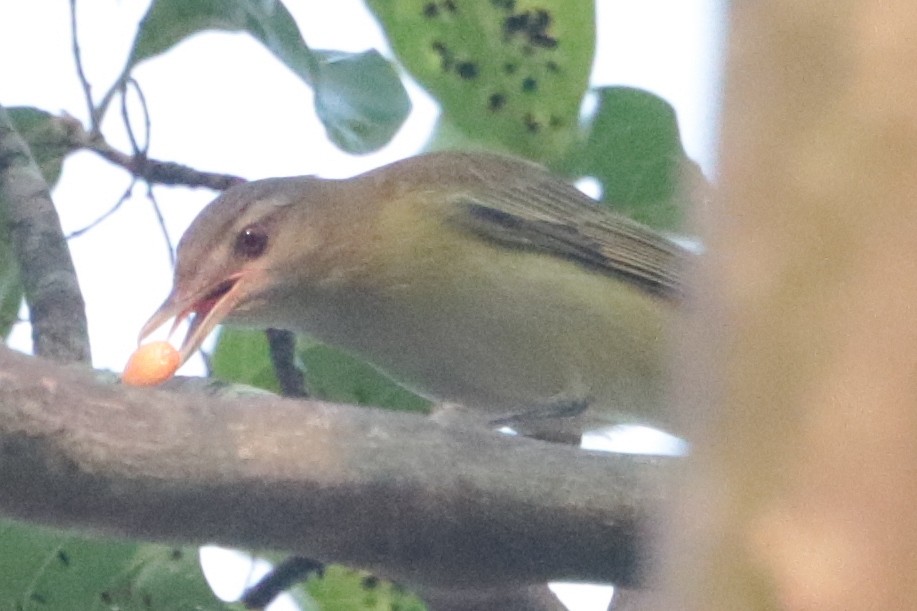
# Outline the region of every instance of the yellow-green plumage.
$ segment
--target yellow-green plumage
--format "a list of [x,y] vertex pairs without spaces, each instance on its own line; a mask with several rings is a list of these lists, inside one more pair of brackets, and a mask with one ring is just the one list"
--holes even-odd
[[[456,402],[496,417],[542,408],[560,400],[583,399],[590,403],[583,427],[641,421],[670,428],[664,396],[667,336],[681,293],[681,268],[687,255],[677,246],[651,230],[609,212],[538,166],[500,156],[473,153],[439,153],[409,159],[342,182],[307,177],[266,180],[232,188],[210,205],[192,225],[180,244],[175,291],[151,323],[186,310],[231,274],[239,275],[220,312],[228,323],[285,328],[310,335],[362,357],[407,386],[436,399]],[[249,260],[232,249],[239,232],[252,225],[268,235],[265,253]]]

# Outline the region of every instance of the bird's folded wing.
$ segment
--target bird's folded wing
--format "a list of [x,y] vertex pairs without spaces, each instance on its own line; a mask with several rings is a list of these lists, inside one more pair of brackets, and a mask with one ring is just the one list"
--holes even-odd
[[641,290],[669,299],[678,300],[683,294],[682,272],[689,253],[677,244],[649,228],[612,212],[580,192],[574,187],[551,177],[524,184],[508,184],[502,189],[488,191],[486,199],[467,192],[455,198],[451,219],[473,233],[507,246],[537,250],[572,260],[602,272],[625,279]]

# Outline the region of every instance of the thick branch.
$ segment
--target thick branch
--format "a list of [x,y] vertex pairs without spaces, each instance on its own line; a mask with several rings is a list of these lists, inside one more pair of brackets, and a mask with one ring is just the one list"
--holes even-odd
[[410,584],[456,588],[569,579],[631,583],[639,581],[647,533],[666,488],[664,459],[587,452],[566,446],[503,436],[488,431],[444,426],[424,417],[308,401],[261,397],[229,400],[97,384],[89,374],[4,350],[0,352],[0,513],[11,517],[147,539],[274,548],[359,567]]
[[457,592],[453,590],[440,591],[428,589],[420,591],[428,610],[440,611],[566,611],[566,607],[559,601],[546,585],[523,585],[518,587],[492,590],[479,590]]
[[61,361],[89,361],[90,355],[85,307],[73,264],[49,190],[24,141],[15,130],[5,110],[0,106],[0,199],[5,209],[10,236],[19,267],[30,312],[35,354]]

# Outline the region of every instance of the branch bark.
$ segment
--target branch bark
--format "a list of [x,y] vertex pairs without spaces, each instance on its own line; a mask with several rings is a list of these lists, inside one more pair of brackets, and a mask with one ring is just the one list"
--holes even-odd
[[246,179],[233,175],[202,171],[180,163],[153,159],[140,155],[132,155],[114,148],[98,133],[88,132],[79,121],[66,115],[55,119],[61,123],[71,145],[76,148],[81,148],[91,151],[149,183],[171,186],[204,187],[219,191],[225,190],[234,185],[243,183]]
[[10,236],[19,267],[31,318],[34,353],[60,361],[90,361],[90,353],[85,306],[74,267],[49,190],[26,144],[16,131],[4,109],[0,106],[0,199],[3,203]]
[[0,514],[24,520],[144,539],[279,549],[357,567],[409,584],[433,588],[474,589],[568,579],[634,584],[640,581],[646,560],[646,540],[667,487],[668,459],[593,453],[566,446],[504,436],[489,431],[442,425],[426,417],[308,401],[263,397],[223,399],[100,384],[88,373],[0,349]]
[[522,585],[517,587],[486,590],[477,589],[472,591],[458,592],[451,589],[442,590],[430,589],[422,589],[421,594],[428,609],[438,611],[567,611],[567,607],[562,604],[546,585],[535,586],[531,585]]

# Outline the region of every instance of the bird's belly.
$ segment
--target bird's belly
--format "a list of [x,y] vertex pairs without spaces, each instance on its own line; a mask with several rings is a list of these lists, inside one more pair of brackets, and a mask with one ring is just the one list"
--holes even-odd
[[[597,419],[608,423],[641,422],[660,424],[662,377],[657,355],[614,353],[623,344],[635,345],[634,338],[605,330],[596,330],[596,334],[616,341],[602,344],[605,349],[597,350],[597,341],[577,343],[557,329],[523,333],[493,326],[491,320],[464,319],[434,330],[425,337],[437,336],[441,340],[434,343],[417,343],[407,334],[391,342],[399,349],[367,352],[367,358],[395,379],[431,398],[453,402],[496,416],[510,415],[573,400],[586,400]],[[663,337],[657,336],[652,342],[663,342]]]
[[397,381],[432,399],[458,403],[496,417],[540,408],[562,400],[587,400],[596,425],[638,422],[666,426],[667,420],[663,396],[666,330],[671,316],[671,305],[602,275],[586,275],[579,269],[568,279],[562,267],[537,277],[505,275],[491,282],[483,279],[466,295],[444,290],[430,298],[414,295],[388,299],[354,297],[338,307],[336,316],[321,328],[318,337],[364,358]]

